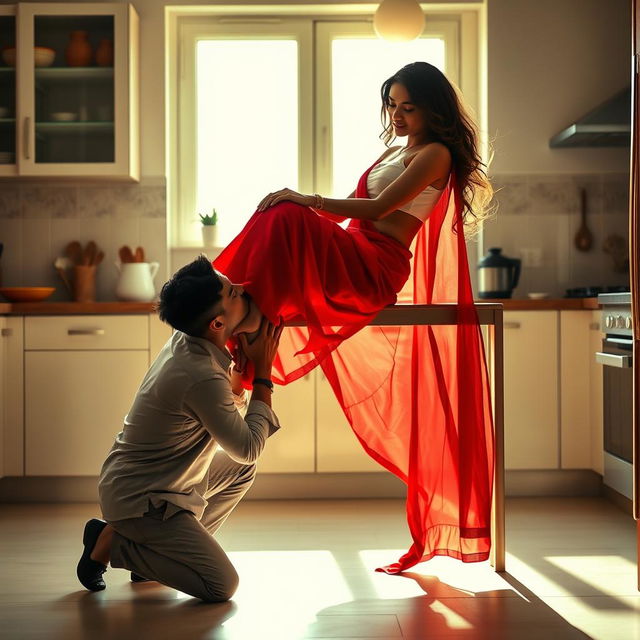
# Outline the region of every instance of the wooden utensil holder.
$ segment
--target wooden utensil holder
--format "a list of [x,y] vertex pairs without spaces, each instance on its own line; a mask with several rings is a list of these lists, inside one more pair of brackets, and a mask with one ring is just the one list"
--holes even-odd
[[74,265],[73,298],[75,302],[95,302],[96,265]]

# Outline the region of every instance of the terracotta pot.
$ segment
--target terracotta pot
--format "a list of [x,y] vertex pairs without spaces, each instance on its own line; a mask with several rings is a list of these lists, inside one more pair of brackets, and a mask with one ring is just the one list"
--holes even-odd
[[73,67],[82,67],[90,65],[93,57],[93,51],[87,37],[87,31],[79,30],[70,32],[70,38],[69,43],[65,51],[65,57],[67,65]]
[[109,67],[113,66],[114,56],[113,41],[108,38],[102,38],[96,50],[96,57],[95,55],[96,64],[101,67]]

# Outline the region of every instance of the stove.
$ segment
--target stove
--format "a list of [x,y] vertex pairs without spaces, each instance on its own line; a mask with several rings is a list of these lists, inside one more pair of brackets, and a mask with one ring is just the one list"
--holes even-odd
[[604,334],[601,351],[595,353],[596,361],[603,365],[603,418],[604,440],[604,470],[603,481],[605,485],[632,500],[633,495],[633,346],[631,296],[630,292],[600,294],[597,301],[602,307],[602,324]]
[[611,286],[594,286],[580,287],[567,289],[564,298],[581,298],[596,297],[602,294],[613,293],[625,293],[630,291],[628,285],[615,285]]

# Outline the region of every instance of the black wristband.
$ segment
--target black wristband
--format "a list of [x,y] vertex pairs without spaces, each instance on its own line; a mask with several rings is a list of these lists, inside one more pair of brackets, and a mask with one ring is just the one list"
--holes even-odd
[[262,378],[256,378],[252,381],[252,385],[261,384],[268,387],[271,392],[272,393],[273,393],[274,387],[273,383],[270,379]]

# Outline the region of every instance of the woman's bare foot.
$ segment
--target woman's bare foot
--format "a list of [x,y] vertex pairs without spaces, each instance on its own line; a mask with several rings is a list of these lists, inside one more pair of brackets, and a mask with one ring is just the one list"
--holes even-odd
[[90,555],[91,559],[106,565],[110,562],[110,553],[112,540],[114,531],[111,525],[107,524],[102,530]]
[[249,343],[253,342],[260,328],[263,315],[260,310],[249,296],[247,300],[249,306],[247,314],[245,317],[234,330],[234,335],[246,332]]

